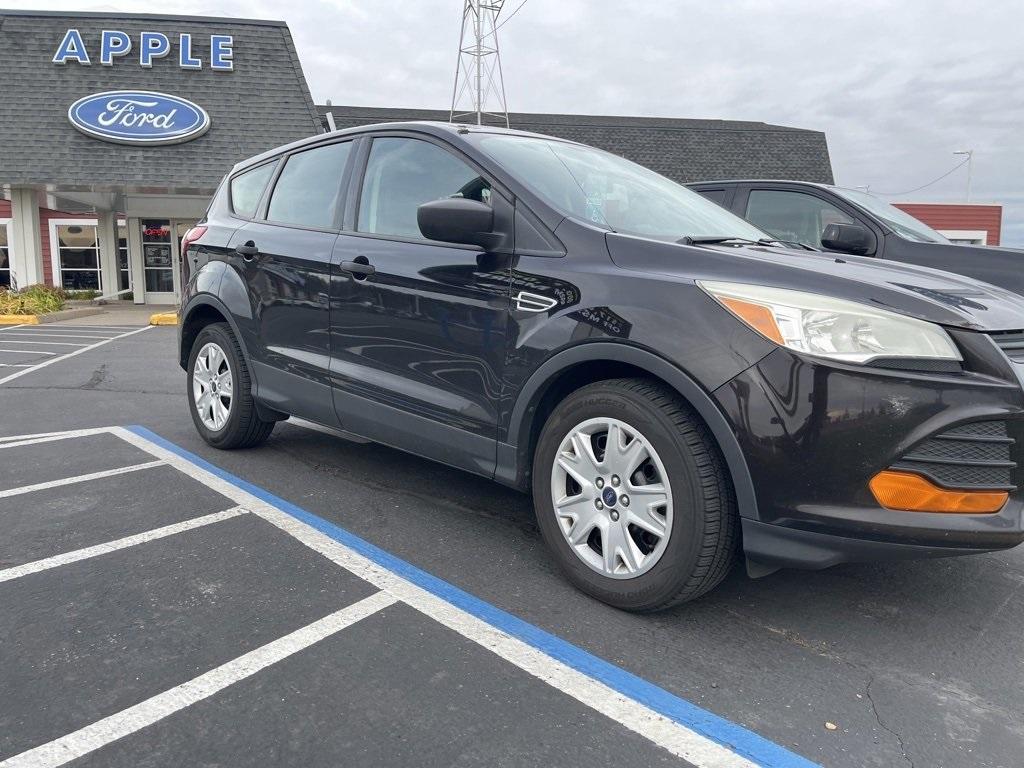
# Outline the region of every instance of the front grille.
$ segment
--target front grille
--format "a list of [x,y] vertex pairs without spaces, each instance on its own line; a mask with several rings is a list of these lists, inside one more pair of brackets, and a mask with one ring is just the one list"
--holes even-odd
[[1015,331],[1011,332],[994,333],[990,335],[1000,349],[1012,360],[1016,362],[1024,362],[1024,331]]
[[1016,441],[1009,435],[1005,421],[986,421],[962,425],[932,437],[917,445],[892,465],[891,469],[917,473],[944,487],[958,489],[1015,490],[1015,472],[1017,465],[1014,459]]

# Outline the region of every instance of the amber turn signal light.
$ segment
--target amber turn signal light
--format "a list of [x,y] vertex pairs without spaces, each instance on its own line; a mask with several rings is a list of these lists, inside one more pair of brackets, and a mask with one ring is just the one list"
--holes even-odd
[[748,301],[722,295],[718,300],[751,327],[772,341],[780,345],[785,345],[785,340],[772,312],[768,307]]
[[891,510],[967,514],[995,513],[1002,509],[1010,495],[1004,491],[982,491],[950,490],[939,487],[920,475],[904,472],[887,470],[877,473],[868,484],[878,504]]

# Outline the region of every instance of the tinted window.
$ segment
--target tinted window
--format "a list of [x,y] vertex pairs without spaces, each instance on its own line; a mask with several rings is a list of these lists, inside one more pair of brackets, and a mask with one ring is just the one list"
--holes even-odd
[[778,190],[754,190],[749,193],[746,218],[780,240],[797,242],[821,249],[821,233],[825,226],[832,223],[857,223],[852,218],[825,200],[803,193]]
[[230,193],[232,209],[237,215],[249,218],[254,215],[262,193],[276,166],[276,160],[235,176],[230,183]]
[[328,145],[297,153],[289,157],[274,187],[267,215],[267,220],[282,223],[329,229],[335,226],[342,186],[342,178],[351,147],[351,142]]
[[701,189],[697,191],[704,197],[718,204],[723,206],[725,205],[726,191],[725,189]]
[[417,222],[417,207],[423,203],[449,197],[461,197],[490,203],[491,186],[469,166],[442,148],[421,140],[401,138],[378,138],[373,141],[363,184],[359,210],[358,229],[365,232],[416,238],[422,237]]

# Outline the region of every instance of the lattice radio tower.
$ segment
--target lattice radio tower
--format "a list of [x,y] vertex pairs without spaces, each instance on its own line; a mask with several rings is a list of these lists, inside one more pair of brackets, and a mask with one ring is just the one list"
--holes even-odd
[[509,126],[508,113],[502,74],[498,36],[498,19],[505,0],[465,0],[463,12],[457,64],[450,114],[450,122],[473,120],[479,125],[483,124],[484,117],[491,117]]

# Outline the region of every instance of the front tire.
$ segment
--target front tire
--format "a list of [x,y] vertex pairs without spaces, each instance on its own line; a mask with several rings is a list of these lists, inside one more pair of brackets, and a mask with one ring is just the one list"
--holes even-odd
[[545,425],[536,448],[532,475],[535,509],[543,538],[564,573],[580,590],[615,607],[635,611],[657,611],[699,597],[721,582],[735,560],[738,540],[738,523],[732,486],[715,443],[703,422],[675,392],[663,384],[641,379],[620,379],[600,382],[581,388],[559,403]]
[[187,382],[189,408],[195,427],[206,443],[220,449],[229,449],[253,447],[265,441],[273,430],[275,422],[260,420],[251,391],[251,377],[238,342],[227,323],[214,323],[204,327],[196,337],[189,355]]

